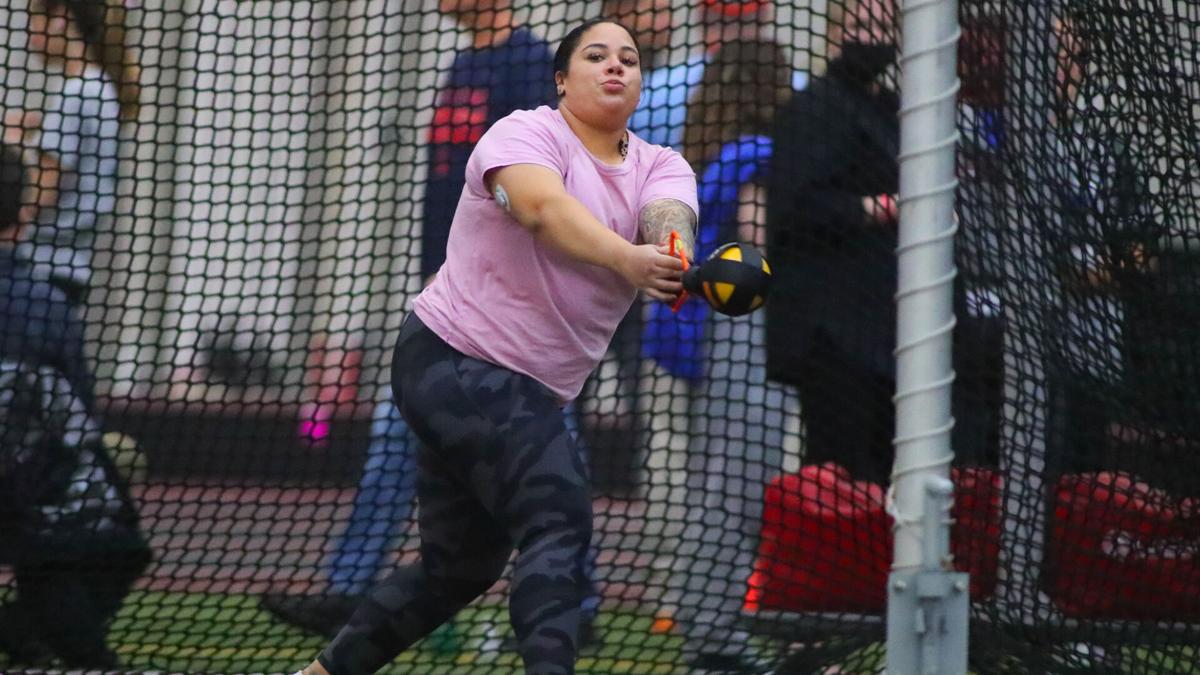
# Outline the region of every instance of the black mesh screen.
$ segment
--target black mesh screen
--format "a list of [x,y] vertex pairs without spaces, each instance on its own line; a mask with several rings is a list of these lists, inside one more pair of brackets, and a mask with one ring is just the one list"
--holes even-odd
[[[420,559],[415,490],[420,443],[391,403],[391,350],[412,301],[441,264],[468,154],[484,132],[510,111],[555,103],[551,54],[568,29],[589,17],[618,16],[635,31],[642,51],[643,102],[629,126],[638,137],[677,148],[696,170],[701,202],[698,256],[737,240],[763,250],[774,277],[767,307],[745,317],[722,317],[695,299],[678,311],[638,300],[580,397],[565,412],[592,469],[594,524],[578,671],[594,673],[758,672],[867,673],[883,669],[885,586],[893,544],[886,496],[892,465],[899,117],[898,6],[889,0],[664,1],[428,0],[30,0],[0,8],[4,166],[0,176],[0,326],[0,669],[75,667],[175,672],[294,672],[313,660],[375,581]],[[1200,613],[1200,471],[1200,245],[1196,179],[1200,6],[1184,0],[962,0],[962,21],[954,407],[955,565],[971,574],[973,672],[1195,672]],[[508,613],[511,569],[492,589],[398,658],[388,672],[491,673],[523,671]]]

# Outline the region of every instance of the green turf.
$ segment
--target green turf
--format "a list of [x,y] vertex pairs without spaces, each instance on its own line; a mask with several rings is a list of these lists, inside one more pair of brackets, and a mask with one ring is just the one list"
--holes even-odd
[[[257,607],[257,595],[152,592],[137,591],[129,595],[110,632],[110,642],[128,671],[159,671],[171,673],[292,673],[307,664],[326,642],[282,623]],[[523,673],[518,656],[498,648],[499,642],[511,632],[504,606],[487,605],[464,610],[455,620],[453,630],[440,630],[380,672],[393,674],[502,675]],[[599,675],[670,674],[683,673],[681,650],[682,639],[675,635],[651,634],[652,617],[645,613],[605,609],[597,620],[602,644],[582,653],[577,666],[578,673]],[[1191,646],[1153,650],[1129,645],[1113,655],[1126,672],[1165,673],[1200,673],[1199,651]],[[872,644],[838,658],[846,672],[875,672],[883,663],[882,644]],[[16,672],[0,652],[0,672]],[[1019,666],[997,672],[1025,673]],[[0,602],[8,594],[0,591]]]
[[[130,595],[110,631],[110,642],[127,668],[193,673],[290,673],[309,663],[325,642],[281,623],[257,607],[257,596],[220,594],[137,592]],[[440,630],[403,655],[383,673],[418,673],[491,674],[523,672],[517,655],[497,649],[499,640],[510,633],[505,609],[498,606],[469,607],[456,618],[453,631]],[[681,639],[675,636],[650,634],[652,617],[629,612],[604,611],[598,621],[602,644],[582,653],[577,667],[579,673],[630,674],[671,674],[679,672]]]

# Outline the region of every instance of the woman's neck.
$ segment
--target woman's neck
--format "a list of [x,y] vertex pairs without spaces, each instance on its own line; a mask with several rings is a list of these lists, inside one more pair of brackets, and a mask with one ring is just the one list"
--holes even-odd
[[606,164],[615,165],[621,164],[625,157],[621,146],[627,142],[627,131],[624,126],[615,128],[603,128],[594,126],[584,121],[574,114],[564,102],[559,103],[559,110],[570,128],[581,141],[585,148],[598,159]]

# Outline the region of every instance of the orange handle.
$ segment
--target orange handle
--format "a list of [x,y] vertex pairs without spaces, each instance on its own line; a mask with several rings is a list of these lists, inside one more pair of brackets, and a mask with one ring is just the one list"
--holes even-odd
[[[670,235],[669,240],[669,251],[671,255],[676,256],[681,260],[684,273],[689,269],[689,262],[686,255],[680,247],[679,242],[680,238],[678,232],[673,230]],[[672,312],[678,312],[689,295],[686,290],[682,290],[680,294],[672,306]]]

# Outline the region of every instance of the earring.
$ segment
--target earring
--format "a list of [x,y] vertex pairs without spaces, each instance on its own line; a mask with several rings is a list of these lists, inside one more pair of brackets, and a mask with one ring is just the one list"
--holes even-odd
[[561,88],[560,87],[557,91],[557,96],[562,97],[565,95],[565,89]]

